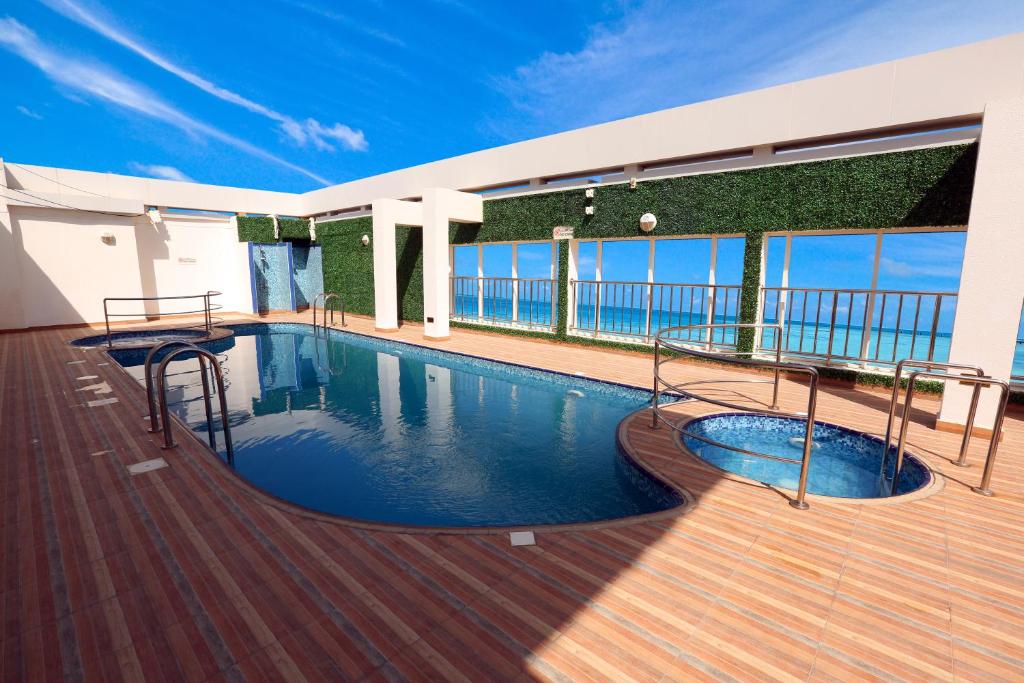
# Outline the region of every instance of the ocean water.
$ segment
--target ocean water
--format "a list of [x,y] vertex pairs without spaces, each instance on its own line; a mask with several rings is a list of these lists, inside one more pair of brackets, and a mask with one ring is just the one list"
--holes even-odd
[[[919,331],[916,335],[910,330],[884,327],[880,333],[876,326],[871,329],[866,358],[872,364],[892,364],[904,358],[929,359],[931,333]],[[826,356],[829,348],[829,326],[827,322],[795,321],[783,336],[783,351]],[[643,335],[646,328],[647,308],[609,305],[600,307],[600,329],[601,333],[634,336]],[[833,358],[859,358],[864,334],[863,326],[837,325],[831,344]],[[651,330],[656,331],[663,328],[709,323],[707,314],[690,314],[655,309],[651,313]],[[551,325],[551,301],[519,301],[520,320],[530,320],[539,325]],[[484,318],[512,321],[512,302],[510,298],[484,297]],[[951,333],[940,331],[935,335],[932,359],[941,362],[949,361]],[[474,295],[458,297],[453,308],[456,314],[469,319],[477,318],[478,300]],[[576,330],[584,332],[594,330],[595,322],[594,307],[580,304],[577,311]],[[1024,376],[1024,339],[1017,341],[1012,372],[1013,376]],[[715,341],[727,344],[735,343],[735,331],[718,329],[715,333]],[[735,322],[735,310],[725,312],[719,307],[714,323]],[[774,330],[763,331],[761,347],[775,349]],[[700,342],[700,331],[680,338]]]

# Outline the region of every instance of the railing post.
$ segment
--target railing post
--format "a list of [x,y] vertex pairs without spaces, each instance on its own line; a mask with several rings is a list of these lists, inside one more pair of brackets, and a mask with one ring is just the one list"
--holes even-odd
[[112,341],[109,321],[108,306],[108,301],[105,297],[103,301],[106,332],[107,342],[108,349],[112,347]]
[[830,321],[828,343],[826,353],[826,365],[830,365],[832,354],[832,350],[834,339],[839,291],[834,289]]
[[653,386],[652,399],[652,420],[651,429],[658,429],[658,410],[660,398],[659,374],[660,354],[660,347],[659,340],[655,337],[654,346]]
[[519,318],[518,301],[519,282],[518,277],[518,243],[513,242],[512,247],[512,256],[511,261],[512,273],[512,322],[517,322]]
[[647,286],[646,298],[647,302],[647,312],[646,317],[645,332],[644,334],[645,338],[649,339],[651,335],[652,307],[653,303],[653,285],[649,282]]
[[942,296],[941,294],[936,294],[935,308],[930,333],[930,337],[927,360],[931,361],[934,360],[934,352],[936,341],[937,330],[939,323],[941,310]]

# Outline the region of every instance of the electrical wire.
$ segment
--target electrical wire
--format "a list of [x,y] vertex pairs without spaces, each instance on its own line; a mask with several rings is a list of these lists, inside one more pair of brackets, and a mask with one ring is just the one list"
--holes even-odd
[[19,189],[10,187],[5,184],[0,183],[0,187],[32,198],[44,202],[48,202],[48,204],[41,204],[17,197],[12,197],[8,195],[3,195],[8,199],[44,208],[63,208],[90,213],[121,218],[135,216],[144,214],[128,214],[86,209],[66,204]]
[[6,165],[14,166],[39,177],[67,188],[101,197],[108,198],[108,196],[73,186],[62,182],[53,178],[50,178],[19,164],[8,162]]

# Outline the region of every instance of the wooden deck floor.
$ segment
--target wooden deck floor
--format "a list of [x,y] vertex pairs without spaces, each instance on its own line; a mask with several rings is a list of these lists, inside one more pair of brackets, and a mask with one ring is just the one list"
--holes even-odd
[[[507,536],[378,532],[312,518],[272,502],[242,484],[191,437],[169,456],[145,430],[145,392],[100,352],[67,346],[82,330],[0,334],[0,655],[0,680],[299,680],[303,679],[616,680],[788,679],[1023,680],[1024,670],[1024,422],[1009,419],[990,499],[969,492],[981,473],[982,443],[972,449],[970,469],[952,468],[959,437],[928,428],[933,401],[920,401],[910,447],[948,477],[942,490],[918,500],[880,506],[813,501],[809,511],[795,511],[774,491],[727,478],[677,452],[666,429],[651,431],[641,416],[627,424],[629,441],[642,461],[692,494],[695,507],[666,520],[595,530],[538,533],[538,546],[511,548]],[[566,347],[506,337],[457,331],[437,347],[647,386],[651,361],[637,355]],[[820,397],[820,417],[877,433],[884,425],[885,395],[826,387]],[[163,455],[171,466],[132,477],[126,466]],[[721,369],[691,364],[687,377],[725,376]],[[418,327],[385,336],[423,343]],[[372,332],[370,321],[350,318],[350,329]],[[798,401],[800,388],[785,386],[785,400]]]

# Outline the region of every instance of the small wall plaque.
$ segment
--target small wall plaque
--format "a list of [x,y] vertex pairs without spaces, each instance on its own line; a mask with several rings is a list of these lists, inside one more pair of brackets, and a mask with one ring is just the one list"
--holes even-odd
[[574,238],[574,226],[557,226],[553,228],[553,240],[570,240]]

